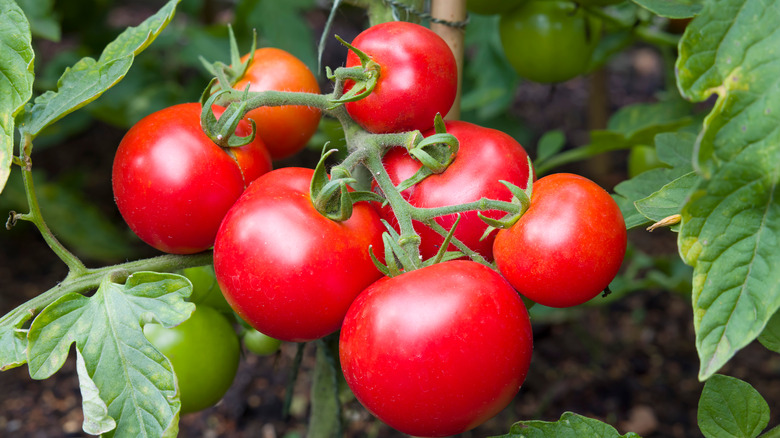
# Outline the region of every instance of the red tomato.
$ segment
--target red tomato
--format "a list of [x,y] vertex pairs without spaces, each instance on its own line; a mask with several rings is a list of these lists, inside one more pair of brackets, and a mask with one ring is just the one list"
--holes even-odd
[[[528,179],[528,155],[522,146],[510,136],[500,131],[460,121],[447,121],[447,131],[459,140],[459,149],[455,159],[443,173],[431,175],[420,183],[406,190],[401,194],[415,207],[440,207],[475,201],[483,197],[498,200],[511,201],[512,195],[499,180],[504,180],[525,189]],[[461,214],[461,220],[456,229],[454,236],[489,260],[493,259],[492,249],[495,232],[479,241],[487,226],[474,211]],[[421,167],[421,163],[412,158],[403,146],[389,150],[383,160],[391,180],[397,185],[411,176]],[[422,223],[416,222],[415,229],[421,237],[421,252],[424,258],[434,256],[443,242],[443,237]],[[449,215],[435,219],[443,228],[450,229],[456,220],[457,215]],[[396,227],[398,223],[390,207],[386,206],[381,211],[382,217]],[[482,213],[491,218],[500,218],[505,214],[496,210]],[[435,133],[432,129],[424,134],[429,136]],[[449,250],[456,250],[451,244]]]
[[[351,44],[367,54],[380,65],[380,76],[374,91],[364,99],[346,104],[346,108],[351,117],[365,129],[375,133],[401,132],[416,130],[425,130],[433,126],[435,114],[440,113],[444,116],[452,106],[457,92],[457,68],[454,55],[444,40],[429,29],[414,23],[395,21],[375,25],[360,33]],[[351,50],[347,56],[346,67],[360,66],[360,59]],[[347,89],[351,88],[353,82],[347,81]]]
[[[185,103],[160,110],[142,119],[129,130],[120,143],[113,164],[112,183],[115,200],[121,214],[129,226],[143,241],[164,252],[182,254],[200,252],[213,246],[218,227],[225,214],[251,181],[271,169],[271,160],[260,138],[247,145],[227,152],[214,143],[202,132],[200,122],[201,105],[197,103]],[[235,132],[242,136],[249,135],[251,128],[248,122],[241,122]],[[224,109],[215,107],[215,113],[220,113]]]
[[[304,106],[281,106],[277,107],[262,107],[249,111],[246,117],[255,120],[257,133],[263,140],[271,156],[275,160],[291,156],[303,149],[317,129],[321,115],[320,109]],[[316,78],[302,61],[286,51],[275,48],[262,48],[256,50],[252,61],[243,77],[233,87],[243,91],[249,83],[251,91],[264,91],[269,90],[320,93],[319,85]],[[240,60],[244,61],[249,57],[248,53]]]
[[502,410],[515,396],[526,377],[532,354],[532,331],[527,311],[520,297],[504,279],[494,271],[476,262],[459,260],[438,264],[377,281],[358,296],[347,314],[340,335],[340,360],[345,379],[357,398],[370,412],[389,425],[409,435],[430,437],[454,435],[476,427]]
[[281,168],[265,175],[253,183],[230,210],[219,229],[214,250],[214,264],[218,282],[228,302],[243,319],[259,331],[279,340],[300,342],[319,338],[338,330],[350,304],[362,290],[381,276],[371,260],[368,249],[372,245],[376,253],[383,253],[381,235],[384,230],[377,213],[369,203],[356,203],[351,219],[341,222],[332,221],[323,216],[313,207],[309,194],[309,185],[314,171],[301,168]]
[[605,289],[618,272],[626,251],[627,238],[624,220],[619,208],[610,195],[595,183],[581,176],[561,173],[549,175],[534,183],[530,207],[524,215],[511,228],[499,231],[494,243],[494,254],[500,272],[521,294],[540,304],[551,307],[568,307],[581,304],[593,298]]

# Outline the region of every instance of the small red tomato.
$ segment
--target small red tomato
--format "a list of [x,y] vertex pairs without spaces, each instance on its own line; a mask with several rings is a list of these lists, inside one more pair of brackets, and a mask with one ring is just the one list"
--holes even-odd
[[[504,180],[524,189],[527,185],[529,173],[528,156],[525,150],[514,138],[500,131],[461,121],[447,121],[446,125],[447,131],[459,140],[459,149],[455,159],[443,173],[431,175],[421,182],[403,192],[404,198],[416,207],[440,207],[477,201],[481,198],[510,201],[512,197],[511,192],[498,180]],[[478,217],[476,210],[462,214],[454,236],[489,260],[493,260],[492,248],[495,232],[484,239],[480,240],[488,225]],[[396,147],[387,152],[383,160],[391,180],[397,185],[414,174],[423,165],[408,154],[404,147]],[[421,237],[421,252],[425,259],[435,255],[444,240],[441,235],[419,222],[415,222],[415,229]],[[446,215],[435,220],[447,230],[455,224],[456,215]],[[386,206],[381,211],[382,218],[395,225],[397,221],[390,207]],[[505,214],[494,210],[482,213],[486,216],[497,219]],[[427,137],[435,133],[431,130],[423,134]],[[449,250],[457,250],[451,244]]]
[[352,216],[344,222],[332,221],[319,213],[313,205],[308,192],[313,170],[300,168],[281,168],[264,175],[252,184],[229,211],[221,225],[214,247],[214,266],[218,282],[228,302],[241,318],[259,331],[279,340],[300,342],[317,339],[338,330],[350,304],[361,291],[381,276],[370,257],[369,246],[380,255],[383,250],[381,234],[384,230],[377,213],[368,202],[355,203]]
[[[365,53],[380,66],[380,76],[374,91],[363,99],[345,105],[350,116],[366,130],[376,133],[383,133],[425,130],[433,126],[435,116],[439,112],[443,117],[450,109],[457,93],[457,68],[454,55],[444,40],[428,28],[410,22],[394,21],[372,26],[358,35],[351,44]],[[360,66],[360,60],[351,50],[347,56],[346,67]],[[347,80],[346,86],[349,90],[353,83]]]
[[[257,132],[264,142],[272,158],[276,160],[291,156],[303,149],[318,127],[321,115],[320,110],[312,107],[287,105],[276,107],[261,107],[249,111],[245,117],[255,121]],[[304,63],[292,54],[280,49],[267,47],[256,49],[253,59],[243,77],[233,87],[243,91],[249,84],[249,90],[254,92],[271,90],[313,93],[320,93],[320,88],[316,78]],[[241,58],[242,62],[249,58],[248,54]]]
[[[211,141],[200,127],[201,104],[187,103],[169,107],[149,115],[138,122],[126,133],[116,152],[112,173],[112,184],[115,201],[122,216],[132,230],[146,243],[164,252],[182,254],[200,252],[213,246],[217,230],[225,214],[251,181],[271,169],[271,161],[261,139],[257,138],[248,145],[226,151]],[[236,135],[245,136],[251,133],[251,125],[243,120],[236,130]],[[215,114],[219,115],[225,109],[214,107]]]
[[361,293],[349,309],[340,334],[340,361],[345,379],[357,398],[369,411],[391,427],[409,435],[431,437],[454,435],[476,427],[501,411],[516,395],[527,374],[532,354],[532,330],[526,309],[519,295],[498,273],[476,262],[457,260],[437,264],[378,281]]
[[604,290],[616,275],[621,265],[626,251],[627,235],[623,216],[617,204],[607,192],[595,183],[578,175],[561,173],[549,175],[537,181],[534,185],[529,209],[511,228],[499,231],[496,237],[493,249],[497,265],[502,275],[523,295],[535,302],[550,307],[567,307],[579,305],[593,298]]

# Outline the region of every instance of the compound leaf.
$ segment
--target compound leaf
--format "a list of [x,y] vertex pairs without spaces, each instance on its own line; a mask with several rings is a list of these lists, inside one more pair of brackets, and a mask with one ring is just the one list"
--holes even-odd
[[[72,344],[76,344],[79,374],[85,414],[84,427],[87,432],[100,432],[107,436],[176,436],[180,403],[173,369],[168,359],[152,346],[143,334],[142,325],[153,321],[170,328],[188,319],[195,305],[183,301],[192,291],[191,283],[181,275],[140,272],[129,276],[124,286],[105,279],[93,297],[73,293],[65,295],[45,308],[32,323],[28,336],[28,365],[31,377],[38,379],[48,378],[63,365]],[[117,428],[110,427],[113,420]]]
[[780,37],[776,24],[780,18],[780,3],[757,0],[725,0],[705,3],[703,10],[690,24],[680,44],[680,56],[677,62],[678,86],[683,94],[693,100],[704,100],[714,93],[718,95],[714,108],[706,119],[694,149],[696,167],[703,180],[682,210],[682,223],[678,244],[683,259],[694,268],[692,295],[697,348],[700,359],[699,379],[707,380],[742,348],[756,339],[780,306],[780,208],[778,187],[780,182],[780,118]]
[[98,60],[87,57],[83,58],[63,73],[58,82],[58,91],[49,91],[36,98],[32,106],[25,115],[20,130],[33,136],[37,135],[42,129],[96,99],[123,78],[127,73],[135,57],[152,42],[173,18],[178,0],[170,0],[165,6],[138,26],[128,28],[106,47]]

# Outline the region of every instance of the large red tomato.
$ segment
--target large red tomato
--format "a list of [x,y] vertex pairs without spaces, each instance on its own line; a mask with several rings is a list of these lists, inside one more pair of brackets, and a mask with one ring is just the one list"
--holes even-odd
[[[169,107],[149,115],[133,126],[122,139],[115,156],[112,174],[112,183],[115,200],[121,214],[129,226],[143,241],[164,252],[182,254],[200,252],[213,246],[217,230],[225,214],[251,181],[271,169],[271,161],[261,139],[257,138],[246,146],[224,150],[210,140],[202,131],[200,121],[201,106],[197,103],[186,103]],[[236,131],[236,135],[245,136],[250,134],[251,126],[242,120]],[[218,116],[224,109],[215,107],[215,112]]]
[[[375,25],[360,33],[351,44],[367,54],[380,66],[380,75],[377,85],[371,94],[363,99],[345,104],[351,117],[368,131],[378,133],[400,132],[416,130],[425,130],[433,126],[435,114],[440,113],[443,117],[450,109],[457,93],[457,67],[453,53],[444,40],[428,28],[409,22],[394,21]],[[346,67],[360,66],[360,59],[352,52],[348,53]],[[351,81],[346,81],[349,89],[352,85]]]
[[349,309],[340,334],[340,359],[345,379],[357,398],[368,410],[390,426],[413,436],[449,436],[474,428],[499,412],[513,399],[526,377],[532,354],[532,331],[527,311],[520,297],[498,273],[476,262],[459,260],[437,264],[378,281],[361,293]]
[[[505,180],[523,189],[527,186],[529,172],[528,155],[522,146],[510,136],[500,131],[460,121],[447,121],[446,125],[447,131],[459,140],[459,150],[453,162],[443,173],[431,175],[420,183],[401,193],[415,207],[440,207],[470,202],[485,198],[508,201],[512,198],[511,192],[498,180]],[[479,241],[487,226],[474,211],[462,213],[454,236],[489,260],[493,260],[492,249],[495,233]],[[421,162],[414,160],[402,146],[389,150],[383,160],[391,180],[397,185],[414,174],[421,166]],[[443,242],[442,236],[421,223],[415,221],[415,228],[421,238],[421,253],[426,258],[434,256]],[[457,215],[446,215],[435,220],[446,229],[450,229],[456,220]],[[381,211],[383,218],[392,224],[398,224],[391,209],[386,206]],[[491,218],[500,218],[505,214],[496,210],[482,213]],[[429,136],[435,133],[431,130],[424,134]],[[456,250],[451,244],[449,250]]]
[[[246,117],[255,120],[258,135],[262,138],[273,160],[285,158],[295,154],[304,147],[317,129],[321,114],[319,109],[311,107],[290,105],[275,107],[262,107],[249,111]],[[249,83],[249,90],[255,92],[269,90],[314,93],[320,93],[319,85],[316,78],[304,63],[293,55],[283,50],[269,47],[256,50],[252,61],[243,77],[233,87],[243,91]],[[240,60],[246,61],[248,54]]]
[[581,304],[593,298],[605,289],[618,272],[626,251],[627,237],[624,219],[618,206],[609,194],[595,183],[581,176],[561,173],[549,175],[537,181],[534,185],[529,209],[511,228],[499,231],[494,243],[494,254],[499,270],[520,293],[539,304],[552,307],[568,307]]
[[319,338],[338,330],[350,304],[361,291],[381,276],[370,258],[369,246],[378,254],[383,253],[381,235],[384,230],[376,211],[366,202],[356,203],[352,216],[346,221],[336,222],[324,217],[314,207],[309,196],[309,185],[314,171],[301,168],[282,168],[264,175],[251,185],[227,214],[219,230],[214,249],[214,264],[218,282],[228,302],[243,319],[259,331],[280,340],[301,342]]

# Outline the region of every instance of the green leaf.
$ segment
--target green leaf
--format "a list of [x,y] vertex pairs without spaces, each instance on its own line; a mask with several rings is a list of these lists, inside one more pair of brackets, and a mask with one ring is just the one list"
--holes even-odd
[[493,438],[612,438],[641,438],[636,433],[628,433],[624,435],[620,435],[615,428],[605,423],[570,412],[565,412],[557,422],[548,422],[536,420],[518,422],[511,426],[510,433]]
[[[92,298],[77,294],[67,294],[46,307],[33,322],[29,330],[28,367],[33,379],[46,379],[61,368],[73,343],[83,359],[85,369],[79,372],[81,389],[84,396],[85,427],[103,431],[106,436],[176,436],[180,403],[173,369],[168,359],[153,347],[143,334],[142,326],[149,322],[157,322],[166,327],[172,327],[186,320],[194,309],[194,305],[183,300],[191,294],[191,283],[181,275],[140,272],[129,276],[124,286],[105,279]],[[109,423],[105,415],[116,420],[116,429],[105,433]],[[93,393],[96,387],[99,393],[100,403]],[[102,411],[105,404],[107,414]]]
[[718,98],[712,111],[705,120],[703,130],[697,140],[694,157],[697,169],[704,180],[682,211],[682,223],[678,244],[683,259],[694,268],[693,287],[694,326],[700,362],[699,378],[703,380],[711,376],[742,348],[755,340],[780,306],[780,214],[780,132],[777,128],[780,111],[780,88],[776,85],[780,72],[780,37],[776,24],[780,19],[780,4],[775,2],[726,0],[706,3],[701,13],[690,24],[680,44],[680,56],[677,62],[678,86],[683,94],[693,100],[704,100],[717,92]]
[[683,167],[673,168],[674,169],[658,168],[644,172],[629,180],[624,181],[614,187],[615,195],[612,196],[616,201],[621,209],[625,220],[627,229],[631,229],[635,227],[655,222],[657,220],[646,216],[640,212],[635,204],[638,201],[649,197],[669,183],[688,174],[690,170]]
[[566,140],[565,134],[559,130],[550,130],[552,131],[545,132],[539,140],[537,146],[537,160],[542,161],[552,156],[560,151],[565,144]]
[[680,131],[675,133],[664,133],[658,134],[655,138],[655,145],[659,160],[673,167],[679,167],[684,166],[688,169],[692,169],[693,150],[696,139],[696,134]]
[[108,415],[108,410],[107,406],[99,396],[99,389],[89,375],[83,356],[80,351],[76,349],[77,374],[78,376],[84,414],[83,430],[87,433],[94,435],[99,435],[110,431],[116,428],[116,421]]
[[173,17],[178,0],[169,0],[169,2],[155,14],[136,27],[128,28],[106,47],[98,60],[87,57],[82,59],[63,73],[58,82],[58,91],[49,91],[38,97],[24,118],[20,130],[33,136],[37,135],[42,129],[96,99],[106,91],[120,81],[127,73],[136,55],[145,49],[167,25]]
[[1,194],[9,177],[13,154],[15,127],[15,117],[32,96],[34,75],[33,67],[34,55],[31,38],[30,26],[23,12],[13,0],[0,0],[0,58],[0,97],[0,160],[0,192]]
[[632,0],[637,4],[647,9],[657,15],[669,18],[686,18],[693,17],[701,11],[703,0]]
[[649,196],[638,200],[634,202],[636,209],[644,216],[655,222],[659,221],[671,215],[680,214],[682,207],[687,199],[692,190],[700,182],[700,177],[694,172],[689,172],[664,185],[663,187]]
[[22,328],[24,324],[32,318],[31,314],[25,312],[18,314],[10,313],[4,316],[0,321],[0,355],[0,371],[3,371],[20,366],[27,362],[26,350],[27,348],[27,331]]
[[768,424],[770,416],[769,406],[763,398],[750,384],[732,377],[721,375],[713,375],[705,385],[699,402],[697,419],[699,427],[705,437],[710,438],[732,437],[737,438],[756,438]]
[[775,352],[780,353],[780,312],[776,312],[769,321],[764,329],[758,339],[761,344],[768,349]]
[[609,120],[607,130],[622,134],[631,145],[643,144],[653,144],[656,134],[673,131],[690,124],[693,120],[691,115],[692,105],[680,98],[671,100],[654,103],[643,103],[626,106],[617,111]]

